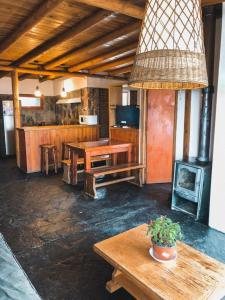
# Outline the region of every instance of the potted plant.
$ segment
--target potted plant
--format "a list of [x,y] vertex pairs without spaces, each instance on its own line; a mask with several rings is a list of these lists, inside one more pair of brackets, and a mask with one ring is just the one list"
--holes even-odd
[[149,222],[147,231],[147,235],[150,236],[153,247],[153,255],[156,259],[164,261],[173,260],[176,256],[176,240],[181,239],[183,238],[181,231],[180,225],[177,223],[173,223],[171,219],[166,217],[167,216],[162,216],[154,220]]

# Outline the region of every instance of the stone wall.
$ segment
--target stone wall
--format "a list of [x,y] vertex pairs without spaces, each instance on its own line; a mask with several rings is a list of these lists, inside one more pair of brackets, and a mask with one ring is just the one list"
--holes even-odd
[[[80,90],[69,92],[67,98],[75,98],[80,97],[81,99],[81,103],[76,104],[62,104],[56,105],[56,119],[58,123],[65,124],[78,124],[79,122],[79,115],[95,115],[95,114],[99,116],[99,89],[95,88],[85,88]],[[57,98],[60,99],[59,95]]]
[[40,109],[21,109],[21,120],[22,126],[28,126],[44,124],[48,125],[52,124],[56,124],[56,116],[55,112],[56,106],[56,98],[54,97],[49,96],[45,96],[43,100],[43,107]]
[[104,138],[105,137],[109,137],[109,93],[108,89],[99,89],[99,124],[101,125],[100,130],[100,137]]
[[109,127],[108,129],[109,124],[108,101],[108,89],[100,88],[86,88],[79,90],[68,93],[68,98],[81,97],[81,103],[77,104],[64,104],[56,105],[56,122],[60,124],[79,124],[79,115],[97,115],[100,126],[101,124],[100,135],[102,137],[108,137]]
[[[79,124],[79,115],[98,115],[99,124],[101,125],[101,137],[108,137],[109,126],[108,99],[108,89],[104,88],[84,88],[76,91],[69,92],[67,98],[74,98],[81,97],[81,103],[67,104],[55,104],[60,97],[60,96],[52,97],[54,96],[48,96],[44,97],[43,106],[41,109],[21,109],[21,120],[22,126],[26,126],[39,125],[43,123],[48,125],[53,124]],[[12,100],[12,95],[7,95],[3,94],[5,95],[0,95],[0,100]]]
[[[56,97],[46,96],[45,98],[44,96],[43,107],[40,109],[21,109],[21,122],[22,126],[28,126],[37,125],[43,122],[47,124],[55,124],[56,122],[55,105],[56,107]],[[12,100],[12,95],[1,94],[0,97],[0,101]]]
[[[56,111],[55,109],[56,120],[57,124],[67,125],[74,124],[78,124],[79,122],[79,115],[81,112],[81,107],[84,105],[81,103],[77,103],[79,104],[73,103],[75,104],[56,104]],[[80,90],[76,90],[78,91],[73,91],[69,93],[68,94],[68,98],[81,97],[82,91]],[[61,97],[57,96],[56,98],[58,99]]]

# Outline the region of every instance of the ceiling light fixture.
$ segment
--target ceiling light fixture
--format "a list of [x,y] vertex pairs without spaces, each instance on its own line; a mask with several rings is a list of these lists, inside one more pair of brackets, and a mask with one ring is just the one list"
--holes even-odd
[[61,92],[61,96],[62,98],[66,98],[67,96],[67,91],[65,89],[64,84],[64,80],[63,82],[63,86]]
[[67,93],[64,87],[63,86],[61,93],[61,97],[63,98],[67,97]]
[[201,0],[148,0],[146,5],[145,14],[143,22],[134,64],[130,78],[129,83],[133,88],[154,89],[173,89],[173,90],[202,88],[208,85],[203,34],[203,30],[201,14]]
[[38,85],[37,87],[36,85],[36,88],[34,92],[34,95],[37,97],[41,97],[41,95],[42,95],[40,90]]

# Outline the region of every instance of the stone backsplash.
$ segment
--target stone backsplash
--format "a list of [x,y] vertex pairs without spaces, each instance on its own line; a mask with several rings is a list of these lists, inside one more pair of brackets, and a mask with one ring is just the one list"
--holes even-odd
[[[81,107],[81,104],[79,103],[77,104],[56,104],[56,111],[55,109],[56,120],[57,124],[67,125],[74,124],[78,124],[79,119],[79,115]],[[78,97],[82,96],[81,95],[81,91],[79,90],[77,91],[69,92],[67,98]],[[60,98],[58,95],[57,100]]]
[[[56,97],[45,96],[44,98],[43,105],[42,109],[21,109],[21,122],[22,126],[28,126],[37,125],[44,122],[44,123],[49,124],[56,124],[56,116],[55,112],[56,102],[57,101]],[[6,100],[12,101],[12,95],[2,94],[0,94],[0,101],[8,101]]]
[[43,105],[42,109],[21,109],[21,118],[22,126],[30,126],[44,124],[48,125],[52,124],[56,124],[56,116],[55,112],[56,106],[56,101],[57,101],[56,97],[45,96],[43,101]]
[[[102,137],[107,136],[108,132],[108,89],[98,88],[82,88],[84,89],[73,91],[68,93],[67,98],[81,97],[81,103],[75,104],[55,104],[60,97],[61,96],[50,97],[52,96],[44,96],[43,107],[40,109],[21,109],[21,120],[22,126],[30,126],[44,124],[48,125],[53,124],[63,124],[67,125],[79,123],[79,115],[98,115],[99,124],[102,125]],[[0,95],[0,101],[7,100],[12,100],[12,95],[7,95],[3,94],[5,95]]]
[[[86,88],[79,90],[68,93],[68,98],[81,97],[81,104],[64,104],[56,105],[56,122],[60,124],[79,124],[79,115],[97,115],[100,123],[101,119],[99,114],[101,106],[108,107],[108,89],[92,88]],[[104,111],[106,114],[108,113]]]

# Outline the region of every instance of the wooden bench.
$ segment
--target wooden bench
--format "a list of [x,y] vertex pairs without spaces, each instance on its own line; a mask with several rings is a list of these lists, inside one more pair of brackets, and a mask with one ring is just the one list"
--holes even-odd
[[[65,159],[61,161],[61,162],[63,166],[63,176],[62,180],[67,183],[70,184],[71,165],[71,159]],[[92,157],[91,162],[92,163],[101,162],[105,162],[106,164],[110,162],[111,161],[111,157],[108,155],[100,155],[102,156],[98,156]],[[84,158],[78,158],[77,165],[79,166],[84,165]],[[84,169],[79,169],[77,173],[83,173],[84,171]]]
[[[136,163],[126,163],[128,164],[123,164],[112,166],[100,167],[97,169],[93,169],[90,171],[85,173],[85,193],[94,198],[96,198],[97,194],[96,189],[105,186],[122,182],[127,181],[128,181],[133,184],[137,185],[141,187],[142,185],[142,170],[144,169],[144,165]],[[126,176],[121,178],[115,178],[111,180],[109,180],[105,182],[96,183],[96,179],[103,176],[108,175],[112,175],[117,174],[119,173],[126,173]]]

